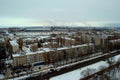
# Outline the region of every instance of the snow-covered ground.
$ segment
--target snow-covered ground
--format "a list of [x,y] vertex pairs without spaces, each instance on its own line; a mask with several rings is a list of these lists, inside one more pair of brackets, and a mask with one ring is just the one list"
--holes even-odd
[[4,79],[4,75],[2,74],[0,74],[0,80]]
[[[108,66],[110,65],[108,63],[104,61],[99,61],[101,62],[98,62],[94,64],[88,66],[78,69],[75,70],[67,73],[65,73],[61,75],[50,78],[50,80],[79,80],[80,78],[84,78],[83,77],[80,73],[84,70],[89,69],[87,68],[91,69],[95,69],[97,73],[97,71],[99,71],[101,66],[109,67]],[[120,57],[120,55],[116,55],[118,56],[114,56],[115,62],[117,62]],[[119,73],[118,74],[119,76]]]
[[115,62],[119,62],[117,61],[120,60],[120,55],[116,55],[118,56],[114,56]]
[[83,77],[80,73],[84,70],[86,70],[88,68],[96,69],[96,71],[100,69],[99,68],[100,66],[104,66],[108,67],[109,66],[108,63],[104,62],[106,61],[101,61],[99,62],[98,62],[94,64],[81,68],[67,73],[54,77],[53,77],[49,80],[78,80]]

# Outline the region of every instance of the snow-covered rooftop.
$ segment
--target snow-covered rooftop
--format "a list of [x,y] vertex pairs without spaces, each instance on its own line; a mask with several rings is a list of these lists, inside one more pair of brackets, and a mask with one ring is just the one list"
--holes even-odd
[[4,42],[4,38],[0,38],[0,42]]
[[10,40],[10,44],[13,46],[19,46],[16,40],[12,40],[11,42]]
[[12,64],[13,62],[13,60],[6,60],[5,63],[8,64]]
[[120,42],[120,39],[114,39],[116,40],[112,40],[108,41],[113,43],[116,42]]
[[62,37],[63,39],[70,40],[76,40],[68,37],[67,37]]
[[[71,48],[75,48],[85,46],[92,45],[94,44],[90,43],[88,44],[78,45],[69,47],[65,47],[53,49],[47,48],[38,48],[38,51],[34,52],[30,51],[30,48],[24,47],[23,48],[23,49],[25,52],[24,56],[25,55],[37,54],[41,53],[48,52],[56,50],[63,50]],[[13,57],[23,56],[18,52],[17,54],[13,54]]]
[[9,32],[9,36],[7,36],[11,39],[15,38],[14,37],[14,35],[10,33]]
[[[49,48],[41,48],[37,50],[39,51],[34,52],[30,51],[30,48],[23,47],[25,48],[23,49],[25,52],[24,56],[25,55],[27,55],[38,54],[46,52],[53,51]],[[14,58],[15,57],[23,56],[23,54],[20,53],[22,52],[19,52],[15,54],[12,54]]]

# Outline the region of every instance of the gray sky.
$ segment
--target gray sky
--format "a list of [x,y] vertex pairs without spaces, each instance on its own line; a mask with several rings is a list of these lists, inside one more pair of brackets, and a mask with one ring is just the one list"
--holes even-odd
[[120,20],[120,0],[0,0],[0,25],[36,25],[51,25],[62,24],[66,22],[74,23],[85,22],[97,21],[98,22],[115,21],[119,22]]

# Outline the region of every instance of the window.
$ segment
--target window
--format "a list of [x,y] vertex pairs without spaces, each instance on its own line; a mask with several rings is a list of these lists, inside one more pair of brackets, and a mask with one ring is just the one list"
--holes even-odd
[[27,63],[30,63],[30,56],[27,56]]
[[37,57],[38,56],[34,55],[34,62],[37,62]]
[[79,48],[75,48],[77,49],[78,52],[79,50]]

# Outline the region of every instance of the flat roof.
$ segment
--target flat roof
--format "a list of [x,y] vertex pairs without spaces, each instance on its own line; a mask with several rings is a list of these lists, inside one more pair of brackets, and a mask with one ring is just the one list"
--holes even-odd
[[90,43],[88,44],[76,45],[77,46],[64,47],[54,49],[52,48],[53,49],[47,48],[38,48],[38,51],[34,52],[30,51],[26,52],[24,55],[19,53],[15,54],[11,54],[14,56],[12,57],[17,57],[27,55],[38,54],[42,53],[47,52],[58,50],[66,50],[67,49],[81,47],[86,46],[90,45],[89,46],[94,44]]

